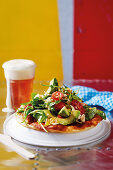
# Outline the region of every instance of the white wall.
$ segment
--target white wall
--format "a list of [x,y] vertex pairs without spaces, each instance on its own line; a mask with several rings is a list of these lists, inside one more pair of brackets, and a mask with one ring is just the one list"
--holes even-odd
[[73,0],[58,0],[59,17],[60,27],[61,46],[62,50],[63,62],[63,67],[64,81],[71,81],[73,78]]

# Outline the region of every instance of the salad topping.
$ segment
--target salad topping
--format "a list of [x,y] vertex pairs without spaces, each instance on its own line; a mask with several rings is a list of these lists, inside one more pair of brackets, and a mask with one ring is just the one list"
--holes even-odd
[[77,96],[78,92],[74,91],[73,91],[68,87],[64,85],[62,87],[58,86],[58,82],[55,77],[50,83],[48,90],[46,91],[44,95],[42,95],[34,93],[32,94],[32,98],[30,102],[22,104],[21,105],[16,112],[17,114],[20,113],[24,115],[24,121],[28,123],[32,122],[33,121],[37,121],[43,128],[46,132],[46,128],[45,127],[49,125],[58,125],[56,124],[63,125],[70,125],[74,123],[76,124],[77,123],[82,124],[86,121],[90,120],[95,117],[96,113],[97,114],[103,118],[101,119],[106,119],[106,116],[104,112],[99,110],[95,107],[92,108],[84,103],[83,103],[82,99]]

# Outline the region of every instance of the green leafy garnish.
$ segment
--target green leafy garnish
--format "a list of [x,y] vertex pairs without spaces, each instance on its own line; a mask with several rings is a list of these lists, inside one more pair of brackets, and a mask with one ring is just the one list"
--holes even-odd
[[53,115],[57,115],[57,111],[56,111],[54,106],[54,102],[50,103],[48,103],[48,110],[50,110]]
[[20,113],[24,112],[25,109],[23,108],[17,108],[19,109],[15,112]]
[[70,101],[75,100],[80,101],[78,102],[82,102],[82,99],[77,96],[75,91],[71,93],[68,94],[70,95],[67,96]]
[[53,88],[55,87],[60,88],[60,86],[52,85],[48,85],[42,84],[40,85],[45,86]]
[[87,110],[88,112],[91,107],[87,105],[84,105],[83,107],[87,113]]
[[40,124],[46,133],[48,133],[48,132],[42,124],[41,122]]
[[32,93],[32,99],[34,99],[34,97],[38,94],[36,93]]
[[39,124],[41,124],[41,125],[45,132],[48,132],[44,127],[42,124],[44,122],[46,121],[47,117],[43,110],[35,110],[33,111],[29,114],[33,114],[32,115],[36,120]]
[[31,102],[31,101],[28,102],[19,104],[21,105],[25,105],[25,106],[32,103]]
[[27,117],[32,110],[33,112],[33,108],[31,106],[27,106],[24,112],[25,116],[24,119],[26,120]]
[[58,100],[54,102],[50,102],[48,104],[47,102],[48,108],[51,112],[53,115],[57,115],[57,111],[55,109],[54,105],[60,103],[61,101],[62,100]]
[[45,104],[44,100],[43,100],[38,97],[37,97],[33,99],[32,104],[34,108],[40,109],[44,109],[45,108]]
[[31,113],[33,116],[38,122],[39,123],[40,123],[44,122],[47,118],[47,117],[44,112],[43,110],[35,110],[32,112]]

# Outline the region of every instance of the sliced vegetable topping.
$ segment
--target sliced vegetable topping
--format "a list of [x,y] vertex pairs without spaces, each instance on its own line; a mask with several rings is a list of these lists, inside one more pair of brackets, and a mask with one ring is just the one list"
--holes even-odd
[[63,117],[69,117],[70,113],[70,110],[65,107],[67,106],[65,106],[59,111],[58,115],[59,115]]
[[57,124],[68,125],[74,123],[82,123],[86,121],[90,120],[95,117],[96,113],[97,114],[103,118],[101,119],[106,119],[106,116],[104,112],[99,110],[95,107],[92,108],[84,103],[83,103],[82,99],[81,99],[77,96],[78,92],[74,91],[73,91],[68,87],[64,85],[61,87],[58,86],[58,83],[56,78],[55,78],[51,80],[50,85],[46,85],[44,86],[49,86],[48,90],[42,95],[34,93],[32,94],[32,98],[30,102],[21,104],[20,108],[17,111],[18,114],[23,114],[26,122],[29,116],[30,118],[30,116],[42,126],[45,131],[46,131],[46,128],[44,126],[52,125]]

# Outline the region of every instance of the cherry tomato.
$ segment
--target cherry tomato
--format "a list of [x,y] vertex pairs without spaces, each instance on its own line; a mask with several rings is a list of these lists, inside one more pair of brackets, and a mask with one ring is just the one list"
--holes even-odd
[[59,111],[60,110],[65,106],[65,103],[61,102],[59,103],[54,105],[55,110]]
[[58,91],[57,91],[53,93],[51,97],[53,100],[54,101],[55,101],[59,100],[63,98],[64,94]]
[[81,115],[85,113],[85,111],[82,105],[79,101],[75,100],[72,100],[72,104],[71,102],[72,105],[75,109],[80,111]]

